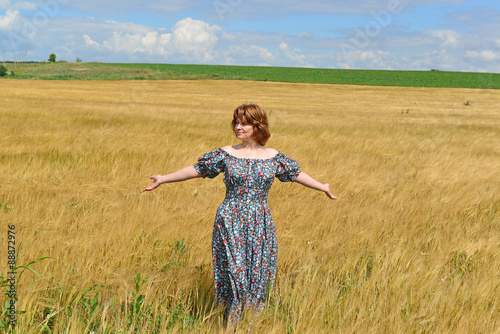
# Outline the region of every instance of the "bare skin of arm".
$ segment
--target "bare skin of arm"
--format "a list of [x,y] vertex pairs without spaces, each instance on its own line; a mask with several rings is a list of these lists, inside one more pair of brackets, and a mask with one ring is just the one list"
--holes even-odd
[[317,181],[310,176],[303,172],[301,172],[296,178],[294,181],[309,188],[324,192],[327,196],[328,197],[333,200],[335,200],[339,197],[333,195],[330,191],[329,188],[329,184],[323,184]]
[[177,171],[173,173],[161,176],[162,175],[157,175],[149,177],[154,181],[150,186],[143,189],[142,191],[150,191],[155,189],[159,186],[164,183],[169,183],[185,181],[191,179],[201,177],[201,176],[196,170],[193,166],[188,166]]

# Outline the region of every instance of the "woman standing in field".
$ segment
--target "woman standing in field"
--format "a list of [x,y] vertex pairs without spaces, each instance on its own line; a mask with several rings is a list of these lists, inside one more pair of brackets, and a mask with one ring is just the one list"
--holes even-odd
[[233,131],[242,144],[219,148],[203,155],[194,166],[189,166],[170,174],[152,176],[153,183],[142,191],[150,191],[165,183],[177,182],[199,177],[215,178],[220,172],[224,173],[224,182],[226,186],[226,197],[217,210],[213,232],[212,245],[216,304],[225,307],[224,319],[227,324],[235,325],[241,320],[244,310],[250,309],[259,313],[263,309],[267,290],[271,287],[275,279],[277,258],[277,243],[275,226],[267,202],[268,193],[275,177],[284,182],[295,182],[323,192],[331,199],[338,199],[329,191],[329,184],[322,184],[301,171],[298,163],[277,150],[264,147],[270,135],[267,116],[263,108],[253,104],[244,104],[234,110],[232,124]]

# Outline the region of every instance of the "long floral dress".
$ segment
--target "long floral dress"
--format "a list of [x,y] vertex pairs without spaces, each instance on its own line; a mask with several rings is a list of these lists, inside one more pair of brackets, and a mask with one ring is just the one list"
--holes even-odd
[[297,162],[280,152],[272,158],[266,159],[237,158],[220,148],[203,155],[194,166],[202,177],[215,178],[220,172],[224,173],[224,182],[226,186],[226,197],[217,210],[213,231],[212,247],[215,282],[215,303],[225,308],[224,318],[227,323],[234,324],[240,321],[244,310],[251,309],[259,312],[263,309],[267,290],[271,287],[275,279],[277,258],[277,248],[276,229],[266,199],[275,177],[284,182],[293,182],[300,173],[300,167]]

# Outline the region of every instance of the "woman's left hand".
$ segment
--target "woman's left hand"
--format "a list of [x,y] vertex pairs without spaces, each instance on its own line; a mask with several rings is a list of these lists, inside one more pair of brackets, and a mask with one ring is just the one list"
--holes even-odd
[[325,184],[326,187],[325,191],[324,191],[327,196],[328,197],[333,200],[337,200],[338,198],[339,197],[335,196],[330,192],[329,187],[330,185],[329,184]]

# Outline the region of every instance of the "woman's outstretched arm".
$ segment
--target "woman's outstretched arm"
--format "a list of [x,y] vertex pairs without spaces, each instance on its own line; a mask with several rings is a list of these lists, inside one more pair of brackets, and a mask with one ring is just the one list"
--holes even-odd
[[339,197],[333,195],[330,191],[329,188],[329,184],[323,184],[317,181],[310,176],[303,172],[302,172],[295,178],[294,182],[296,182],[310,188],[321,191],[325,192],[326,195],[331,199],[335,200]]
[[142,191],[149,191],[153,190],[162,184],[165,183],[179,182],[199,177],[202,177],[193,166],[189,166],[172,173],[163,176],[159,175],[152,176],[149,178],[153,180],[153,182],[150,186],[143,189]]

